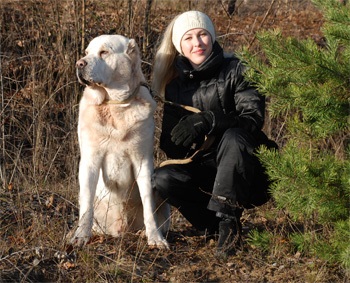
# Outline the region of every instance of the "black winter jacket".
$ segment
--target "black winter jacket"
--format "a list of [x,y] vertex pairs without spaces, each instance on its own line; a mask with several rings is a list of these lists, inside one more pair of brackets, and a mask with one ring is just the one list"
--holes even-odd
[[[243,64],[234,56],[226,58],[220,45],[216,41],[213,46],[213,51],[206,61],[202,63],[198,69],[194,69],[186,57],[179,55],[176,60],[176,67],[179,75],[166,86],[165,95],[165,100],[179,104],[192,106],[202,111],[212,111],[215,115],[214,128],[211,133],[219,137],[229,127],[237,127],[244,128],[254,136],[257,141],[257,145],[264,143],[267,139],[261,130],[264,123],[265,101],[263,97],[244,78],[243,73],[245,68]],[[175,145],[171,140],[171,131],[183,116],[192,114],[191,113],[173,105],[165,104],[164,108],[162,126],[162,131],[160,139],[160,148],[166,153],[169,158],[183,158],[190,153],[190,149]],[[196,141],[197,146],[202,144],[204,136]]]

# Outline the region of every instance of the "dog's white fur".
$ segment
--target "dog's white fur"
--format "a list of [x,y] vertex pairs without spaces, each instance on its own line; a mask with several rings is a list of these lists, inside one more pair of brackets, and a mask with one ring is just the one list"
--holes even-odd
[[168,249],[168,244],[162,234],[166,233],[169,227],[170,208],[153,190],[151,184],[151,175],[153,171],[154,113],[157,104],[152,98],[148,89],[139,83],[146,81],[141,69],[141,60],[139,50],[134,39],[129,39],[119,35],[102,35],[92,40],[86,50],[86,56],[76,62],[77,75],[80,82],[86,86],[80,102],[78,129],[78,134],[81,157],[79,171],[80,195],[79,194],[80,211],[78,228],[71,240],[72,244],[80,246],[84,245],[90,240],[92,228],[98,232],[116,236],[127,230],[138,230],[145,227],[149,245]]

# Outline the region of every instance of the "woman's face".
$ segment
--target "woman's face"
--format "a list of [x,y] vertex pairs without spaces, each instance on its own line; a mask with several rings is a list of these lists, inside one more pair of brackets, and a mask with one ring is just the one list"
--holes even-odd
[[212,51],[213,42],[212,41],[211,36],[207,30],[200,28],[195,28],[197,29],[192,29],[186,32],[182,38],[180,43],[183,54],[186,58],[188,58],[192,65],[195,69],[208,58]]

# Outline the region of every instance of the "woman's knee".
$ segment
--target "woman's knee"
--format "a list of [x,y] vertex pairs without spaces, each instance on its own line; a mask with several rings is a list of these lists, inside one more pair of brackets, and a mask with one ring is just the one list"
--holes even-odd
[[254,140],[250,133],[249,134],[246,130],[239,128],[231,128],[227,130],[226,130],[222,138],[220,145],[220,147],[226,147],[234,149],[241,150],[247,148],[249,152],[251,148],[251,151],[255,146]]
[[181,165],[172,164],[174,165],[169,165],[155,169],[152,179],[153,186],[163,197],[167,196],[167,197],[171,194],[176,194],[176,191],[179,191],[183,187],[187,185],[187,183],[191,181],[191,178],[185,167],[184,165],[180,166]]
[[250,135],[246,130],[239,128],[230,128],[225,131],[222,139],[224,140],[228,140],[231,142],[237,143],[241,143],[247,140],[248,139],[250,139]]

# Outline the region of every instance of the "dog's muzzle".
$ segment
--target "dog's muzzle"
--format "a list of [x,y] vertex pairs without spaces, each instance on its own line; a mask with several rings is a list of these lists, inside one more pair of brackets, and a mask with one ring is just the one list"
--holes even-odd
[[78,79],[78,81],[82,84],[86,86],[88,86],[92,84],[92,82],[85,79],[83,74],[84,70],[84,69],[87,65],[87,62],[85,60],[81,59],[79,59],[76,63],[76,75]]
[[77,68],[76,71],[76,75],[78,79],[79,83],[85,86],[89,86],[92,85],[92,82],[87,80],[83,77],[82,70]]

